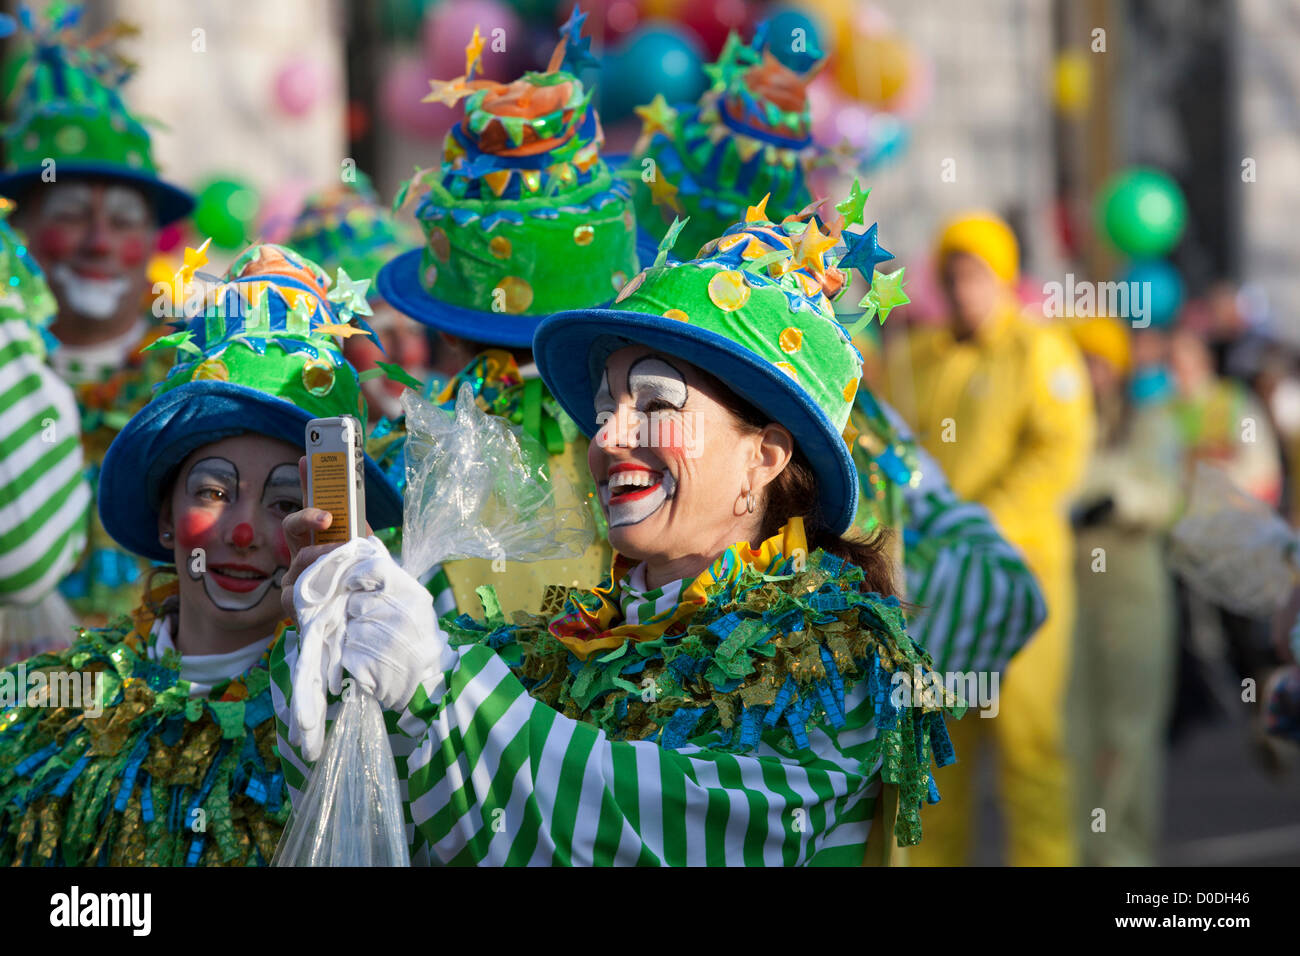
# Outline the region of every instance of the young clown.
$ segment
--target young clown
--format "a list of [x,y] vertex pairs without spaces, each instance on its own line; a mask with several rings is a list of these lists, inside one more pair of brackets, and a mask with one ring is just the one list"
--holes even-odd
[[[0,194],[17,202],[14,222],[24,231],[57,299],[57,311],[49,330],[59,344],[49,359],[56,373],[74,390],[81,419],[81,433],[92,489],[98,489],[98,471],[109,444],[132,414],[149,399],[149,388],[167,373],[166,358],[144,351],[161,332],[146,305],[152,291],[147,269],[161,228],[188,215],[194,204],[192,196],[158,178],[151,156],[149,131],[125,106],[120,91],[130,69],[106,53],[105,35],[83,41],[77,35],[79,9],[63,8],[47,26],[23,17],[30,40],[4,66],[14,82],[4,140],[5,167],[0,176]],[[86,547],[79,563],[62,581],[59,589],[85,625],[96,626],[134,606],[150,564],[118,548],[92,511]]]
[[[309,419],[346,414],[367,417],[356,377],[331,336],[358,302],[332,294],[321,270],[278,246],[254,246],[237,261],[205,310],[164,342],[177,348],[176,363],[150,402],[127,423],[105,457],[99,509],[105,527],[130,553],[175,566],[168,583],[148,590],[136,612],[101,629],[82,631],[74,646],[0,671],[0,687],[21,689],[0,708],[0,865],[259,865],[269,862],[289,811],[275,740],[267,661],[284,625],[280,588],[291,558],[281,522],[303,506],[298,464]],[[401,522],[401,500],[371,459],[366,462],[367,520],[378,529]]]
[[[857,478],[842,432],[860,374],[860,357],[831,309],[845,277],[834,265],[838,230],[806,219],[739,223],[694,262],[655,265],[630,280],[613,308],[561,313],[541,323],[533,347],[549,389],[592,439],[588,455],[615,548],[611,574],[597,589],[553,587],[544,613],[435,623],[428,598],[372,538],[337,547],[305,545],[324,514],[308,509],[288,519],[296,613],[311,621],[346,613],[346,637],[326,647],[316,625],[287,633],[271,664],[287,779],[296,800],[327,731],[322,673],[307,661],[334,660],[325,682],[334,687],[345,670],[386,709],[417,863],[520,864],[848,864],[887,861],[889,845],[919,840],[921,804],[937,798],[929,765],[952,760],[943,725],[943,694],[923,693],[928,660],[907,636],[881,543],[844,538],[855,513]],[[362,596],[342,589],[378,568],[386,585]],[[647,442],[639,423],[648,417],[660,424]]]

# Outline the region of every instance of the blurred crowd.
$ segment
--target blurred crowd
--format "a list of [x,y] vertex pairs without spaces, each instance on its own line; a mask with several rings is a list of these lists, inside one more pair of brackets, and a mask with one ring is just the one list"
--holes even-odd
[[[1295,525],[1300,447],[1300,350],[1280,335],[1262,297],[1225,280],[1155,322],[1096,313],[1051,317],[1017,270],[1019,247],[1011,228],[992,214],[957,219],[940,232],[932,257],[943,289],[942,308],[886,324],[872,382],[909,418],[920,439],[942,464],[958,493],[986,504],[1038,573],[1049,607],[1049,622],[1008,671],[1004,693],[1032,680],[1041,689],[1045,670],[1066,690],[1064,713],[1053,713],[1044,692],[1036,731],[1019,721],[1000,724],[1030,735],[1063,718],[1063,745],[1072,765],[1081,863],[1146,866],[1157,860],[1166,753],[1198,722],[1230,720],[1241,725],[1259,759],[1273,772],[1286,766],[1297,729],[1288,707],[1296,686],[1295,600],[1271,613],[1241,614],[1237,602],[1184,581],[1170,560],[1170,534],[1183,514],[1200,465],[1215,468],[1235,487]],[[1014,862],[1018,831],[1033,819],[1042,781],[1071,771],[1051,767],[1052,742],[1043,743],[1033,770],[1018,769],[1006,754],[1034,761],[1035,747],[1022,741],[1000,747],[999,803],[1016,822],[1010,838]],[[969,820],[970,808],[939,807],[918,855],[944,852],[936,862],[955,862],[970,849],[964,831],[949,852],[934,831],[949,829],[949,816]],[[1224,555],[1247,576],[1253,573],[1245,556]],[[1044,833],[1053,822],[1037,811]],[[1026,838],[1041,849],[1043,833]]]

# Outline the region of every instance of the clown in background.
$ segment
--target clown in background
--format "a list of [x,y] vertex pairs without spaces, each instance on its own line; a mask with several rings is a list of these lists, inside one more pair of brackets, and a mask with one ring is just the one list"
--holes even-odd
[[[152,287],[147,272],[159,229],[188,215],[194,205],[190,195],[159,179],[151,158],[149,132],[124,104],[119,90],[129,70],[106,53],[102,36],[80,43],[74,34],[80,11],[75,8],[53,11],[51,23],[38,27],[27,12],[22,18],[30,41],[6,67],[14,81],[11,121],[4,130],[6,165],[0,180],[0,193],[18,202],[14,221],[30,238],[32,251],[47,277],[59,307],[49,330],[60,345],[50,356],[54,369],[75,391],[81,415],[81,430],[92,488],[98,485],[98,469],[110,442],[167,371],[164,361],[143,351],[161,332],[146,305]],[[134,606],[148,563],[119,549],[93,516],[84,556],[60,589],[84,623],[98,625]]]

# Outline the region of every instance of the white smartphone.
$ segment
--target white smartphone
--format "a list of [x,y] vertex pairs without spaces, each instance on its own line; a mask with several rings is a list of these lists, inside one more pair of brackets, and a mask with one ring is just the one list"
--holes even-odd
[[305,431],[308,473],[306,506],[329,511],[333,517],[330,528],[312,534],[315,544],[342,542],[365,535],[365,482],[364,455],[361,444],[362,429],[359,421],[351,415],[310,420]]

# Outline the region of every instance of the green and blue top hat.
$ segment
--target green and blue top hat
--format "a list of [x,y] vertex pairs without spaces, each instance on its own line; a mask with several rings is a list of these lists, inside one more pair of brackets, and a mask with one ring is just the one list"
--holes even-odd
[[713,83],[696,104],[670,105],[661,95],[636,110],[644,125],[630,161],[637,220],[643,233],[638,243],[643,255],[654,249],[675,217],[689,220],[680,238],[680,246],[689,256],[742,216],[751,202],[767,194],[773,215],[778,218],[801,210],[812,198],[805,178],[822,153],[812,140],[810,112],[806,88],[825,62],[820,51],[792,49],[792,44],[771,42],[767,23],[760,24],[751,43],[745,44],[732,32],[717,62],[705,68]]
[[477,29],[467,52],[466,74],[451,81],[431,81],[430,100],[452,105],[465,98],[464,118],[446,136],[440,169],[422,171],[400,189],[396,205],[418,200],[415,216],[425,232],[425,247],[398,256],[381,270],[377,284],[384,299],[415,319],[458,336],[489,345],[527,347],[539,320],[556,311],[608,303],[636,271],[635,226],[628,183],[613,176],[600,155],[603,133],[588,90],[567,66],[571,36],[562,39],[546,72],[530,72],[508,85],[474,78],[482,45]]
[[822,521],[839,533],[851,527],[856,508],[858,479],[845,434],[862,370],[862,358],[831,303],[844,292],[849,268],[860,271],[874,285],[860,304],[866,309],[854,325],[885,317],[899,301],[901,275],[881,276],[873,265],[890,257],[877,244],[875,224],[865,233],[846,233],[845,224],[862,224],[863,193],[857,191],[824,219],[811,207],[778,223],[766,213],[766,200],[748,209],[744,218],[704,245],[697,258],[684,262],[669,261],[668,252],[683,224],[675,223],[660,246],[655,263],[628,282],[611,308],[569,311],[552,316],[538,327],[533,350],[542,378],[560,404],[586,434],[594,435],[597,427],[593,399],[607,355],[628,344],[642,344],[683,359],[712,374],[776,422],[789,429],[817,475]]
[[[368,176],[358,170],[355,182],[338,182],[309,196],[294,222],[284,243],[332,275],[340,268],[351,278],[374,281],[383,265],[401,253],[422,245],[419,229],[396,216],[382,203]],[[372,298],[378,298],[378,290],[372,285],[369,291]]]
[[57,181],[68,175],[109,178],[135,185],[150,197],[160,226],[187,216],[194,206],[192,195],[159,179],[152,159],[150,135],[144,124],[127,109],[119,91],[130,69],[108,55],[92,40],[80,45],[72,35],[82,9],[59,6],[50,13],[50,23],[39,26],[29,8],[23,7],[19,17],[32,42],[14,61],[5,64],[7,110],[11,116],[3,134],[5,165],[0,177],[0,194],[18,200],[32,186],[47,180],[52,169]]
[[[226,437],[251,432],[303,446],[305,424],[313,418],[353,415],[363,424],[368,419],[357,373],[340,352],[339,339],[364,331],[354,323],[366,310],[366,282],[342,279],[333,285],[320,267],[284,247],[267,244],[252,247],[237,259],[223,280],[187,300],[198,305],[177,331],[156,341],[150,348],[176,348],[176,362],[151,399],[126,425],[107,450],[100,478],[99,512],[106,531],[125,548],[150,559],[170,562],[173,556],[159,545],[156,533],[158,509],[165,486],[175,468],[195,449]],[[376,531],[401,525],[402,499],[375,460],[365,458],[367,520]],[[190,249],[176,285],[189,287],[205,257]]]

